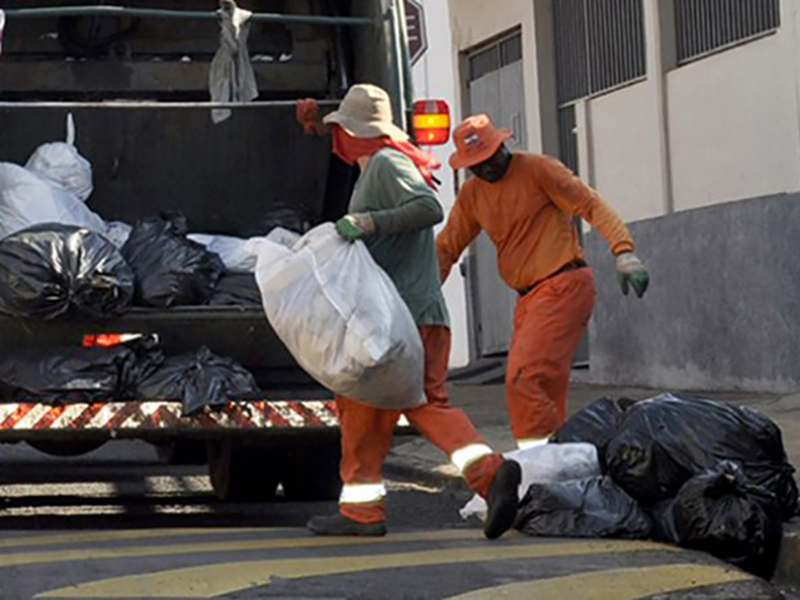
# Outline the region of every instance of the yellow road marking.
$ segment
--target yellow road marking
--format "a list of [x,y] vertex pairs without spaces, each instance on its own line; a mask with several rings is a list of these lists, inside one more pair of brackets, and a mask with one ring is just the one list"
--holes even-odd
[[172,598],[176,597],[211,598],[269,584],[274,577],[289,579],[396,568],[519,559],[529,559],[641,551],[677,551],[677,548],[649,542],[607,541],[590,541],[542,544],[532,542],[528,544],[506,545],[502,543],[484,543],[477,547],[440,549],[388,554],[242,561],[169,570],[152,573],[119,577],[72,586],[39,594],[35,598]]
[[618,600],[632,600],[649,596],[706,586],[753,580],[752,576],[734,569],[715,565],[674,564],[668,565],[610,570],[516,583],[478,590],[450,598],[450,600],[528,600],[532,598],[568,598],[572,600],[604,600],[611,598]]
[[191,555],[205,553],[282,549],[293,548],[311,548],[347,545],[380,544],[408,541],[440,541],[470,539],[483,539],[478,530],[454,530],[439,532],[419,532],[403,534],[396,534],[388,538],[345,538],[323,537],[293,537],[178,544],[100,548],[81,548],[32,553],[18,553],[0,554],[0,567],[5,567],[84,560],[131,558],[152,556]]
[[0,539],[0,549],[30,546],[50,545],[76,543],[87,543],[103,541],[128,540],[164,537],[172,537],[196,535],[215,535],[227,533],[244,533],[264,531],[275,532],[290,531],[285,528],[266,529],[262,528],[177,528],[175,529],[159,529],[125,530],[118,531],[75,534],[65,534],[50,536],[35,536],[7,539]]

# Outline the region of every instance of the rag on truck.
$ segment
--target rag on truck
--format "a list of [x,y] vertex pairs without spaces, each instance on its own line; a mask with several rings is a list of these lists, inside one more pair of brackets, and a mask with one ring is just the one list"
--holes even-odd
[[121,252],[136,273],[136,303],[146,306],[164,308],[185,305],[203,305],[209,300],[224,269],[221,259],[201,245],[186,238],[186,218],[179,214],[174,213],[156,217],[149,217],[138,220]]
[[183,404],[183,415],[191,415],[206,406],[223,405],[235,397],[258,392],[258,386],[253,375],[233,359],[218,356],[205,347],[201,347],[198,351],[168,358],[159,369],[139,383],[137,392],[141,398],[156,400],[181,400]]
[[737,462],[751,483],[764,487],[779,499],[782,518],[789,519],[798,511],[798,489],[793,477],[794,469],[788,461],[778,426],[755,410],[714,401],[667,394],[637,403],[628,410],[615,436],[608,444],[606,454],[608,473],[623,489],[645,506],[674,497],[686,481],[726,460]]
[[763,487],[751,484],[736,463],[723,461],[713,469],[689,479],[682,487],[675,498],[660,505],[654,512],[656,539],[707,552],[764,578],[770,578],[775,568],[782,538],[782,526],[778,499]]
[[326,223],[311,230],[291,247],[263,239],[250,242],[247,247],[258,257],[256,273],[266,315],[273,329],[300,365],[321,384],[334,392],[381,408],[402,409],[412,408],[425,402],[423,391],[423,349],[417,328],[408,308],[389,278],[375,262],[362,242],[348,243],[339,236],[332,223]]
[[134,273],[116,248],[100,234],[81,228],[56,224],[34,226],[0,241],[0,310],[13,316],[43,319],[54,319],[75,312],[94,318],[104,318],[120,315],[131,307],[134,290]]

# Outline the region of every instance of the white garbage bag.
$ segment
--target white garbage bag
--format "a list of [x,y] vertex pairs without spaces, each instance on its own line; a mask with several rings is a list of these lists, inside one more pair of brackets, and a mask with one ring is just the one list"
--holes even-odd
[[25,168],[44,179],[62,187],[80,200],[85,202],[93,191],[92,170],[91,164],[79,153],[74,144],[75,138],[75,131],[73,117],[70,113],[67,118],[67,141],[49,143],[39,146],[33,153],[26,164]]
[[[593,444],[583,443],[568,443],[566,444],[547,444],[531,448],[512,451],[504,454],[504,458],[517,461],[521,465],[522,477],[518,492],[520,500],[525,496],[531,484],[568,481],[588,478],[601,475],[597,449]],[[475,516],[482,520],[486,519],[487,507],[486,502],[476,494],[459,512],[463,519]]]
[[24,168],[12,163],[0,163],[0,239],[37,224],[54,223],[83,227],[95,232],[105,234],[106,225],[102,218],[93,212],[80,200],[61,186],[54,185]]
[[376,264],[362,242],[349,243],[342,240],[330,222],[310,230],[292,248],[261,238],[253,240],[246,246],[257,258],[256,277],[262,296],[264,309],[272,327],[300,365],[321,384],[334,392],[376,407],[396,409],[412,408],[424,403],[423,384],[424,359],[421,339],[410,312],[386,273]]
[[245,249],[247,239],[223,235],[199,234],[189,234],[187,238],[206,247],[207,250],[218,255],[228,271],[251,273],[255,271],[256,261],[256,257]]
[[116,247],[120,249],[125,245],[133,229],[130,224],[120,221],[114,221],[106,223],[105,237]]

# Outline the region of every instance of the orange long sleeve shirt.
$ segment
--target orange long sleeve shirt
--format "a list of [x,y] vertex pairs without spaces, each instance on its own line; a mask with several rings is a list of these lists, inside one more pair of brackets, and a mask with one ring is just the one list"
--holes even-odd
[[497,247],[499,274],[512,289],[521,290],[536,284],[551,275],[570,262],[583,258],[572,216],[580,216],[596,228],[608,241],[614,254],[633,251],[634,243],[624,223],[596,192],[587,186],[558,160],[548,156],[525,153],[514,153],[509,169],[500,181],[491,184],[473,176],[461,189],[446,225],[437,238],[437,251],[443,282],[464,250],[483,228]]

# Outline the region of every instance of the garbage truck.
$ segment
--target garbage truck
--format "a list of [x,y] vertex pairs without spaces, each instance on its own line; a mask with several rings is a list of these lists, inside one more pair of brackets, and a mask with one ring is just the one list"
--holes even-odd
[[[66,0],[35,3],[7,0],[0,66],[0,161],[22,164],[39,144],[63,137],[65,118],[74,116],[76,148],[92,164],[94,189],[87,205],[106,220],[128,223],[168,210],[183,214],[194,232],[242,237],[263,236],[276,225],[302,230],[344,215],[357,173],[331,154],[329,139],[305,135],[295,119],[296,99],[315,98],[324,111],[335,107],[353,82],[370,82],[385,88],[392,98],[397,124],[412,133],[449,127],[442,102],[413,102],[403,0],[243,0],[239,5],[252,13],[247,44],[259,95],[250,103],[210,102],[209,69],[221,42],[216,3],[205,0],[163,0],[154,7],[138,0],[80,6]],[[222,500],[269,499],[281,485],[285,496],[296,499],[332,499],[338,495],[338,423],[332,394],[310,379],[277,338],[260,307],[177,306],[168,308],[135,307],[118,317],[36,320],[0,315],[0,359],[19,353],[121,340],[143,335],[156,336],[165,353],[176,355],[203,347],[239,362],[256,377],[259,393],[230,399],[225,405],[186,417],[179,401],[127,400],[97,402],[73,396],[62,402],[7,398],[0,400],[0,443],[24,442],[51,454],[77,455],[116,439],[143,439],[160,448],[163,456],[176,458],[188,449],[206,449],[212,488]],[[227,108],[232,112],[226,120],[215,124],[210,111]]]

